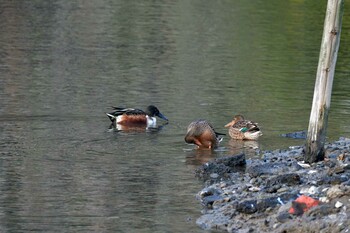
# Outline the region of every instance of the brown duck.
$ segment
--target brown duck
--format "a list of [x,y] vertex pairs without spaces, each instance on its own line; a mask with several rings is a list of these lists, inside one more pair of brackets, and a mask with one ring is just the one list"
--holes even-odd
[[185,137],[185,141],[188,143],[194,144],[198,146],[198,148],[203,149],[213,149],[217,147],[222,138],[218,136],[223,134],[215,132],[214,128],[213,127],[210,123],[205,120],[198,120],[190,123],[187,129],[187,133]]
[[235,115],[232,121],[225,125],[225,127],[229,127],[228,131],[231,138],[241,140],[257,140],[262,134],[259,127],[258,128],[258,124],[249,120],[245,120],[243,116],[241,115]]

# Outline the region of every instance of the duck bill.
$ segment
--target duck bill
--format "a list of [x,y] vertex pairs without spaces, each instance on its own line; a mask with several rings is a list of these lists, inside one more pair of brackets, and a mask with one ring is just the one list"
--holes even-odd
[[225,128],[230,127],[234,125],[235,123],[235,121],[232,121],[230,122],[223,127],[227,127]]
[[169,121],[163,114],[159,112],[157,115],[158,117],[166,121]]

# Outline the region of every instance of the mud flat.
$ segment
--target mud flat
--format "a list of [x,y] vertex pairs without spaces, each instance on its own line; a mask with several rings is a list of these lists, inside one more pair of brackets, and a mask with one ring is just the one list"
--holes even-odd
[[246,232],[350,232],[350,138],[341,138],[337,141],[325,144],[326,156],[324,161],[309,165],[303,162],[303,146],[290,147],[286,150],[264,151],[261,159],[246,159],[244,154],[235,155],[219,158],[204,164],[196,170],[196,177],[204,181],[205,187],[196,195],[203,206],[202,215],[196,222],[202,229],[241,233]]

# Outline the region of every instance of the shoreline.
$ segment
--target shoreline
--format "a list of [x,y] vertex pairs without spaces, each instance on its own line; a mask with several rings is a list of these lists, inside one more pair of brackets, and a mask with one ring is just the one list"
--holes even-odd
[[[341,137],[336,141],[325,144],[325,160],[311,165],[303,163],[303,146],[294,146],[284,150],[264,151],[261,159],[246,159],[244,154],[221,157],[204,164],[196,169],[195,176],[204,181],[204,188],[197,193],[197,198],[203,206],[202,215],[196,222],[199,227],[206,230],[219,230],[225,232],[326,232],[350,232],[350,138]],[[304,203],[299,204],[297,198],[302,196],[314,201],[314,206],[306,208]],[[293,214],[291,209],[297,210]]]

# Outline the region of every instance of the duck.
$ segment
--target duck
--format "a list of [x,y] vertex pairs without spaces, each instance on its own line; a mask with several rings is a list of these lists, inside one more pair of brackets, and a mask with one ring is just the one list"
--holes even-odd
[[231,138],[241,140],[257,140],[259,137],[263,135],[257,123],[247,120],[241,115],[235,115],[232,121],[225,125],[226,128],[229,128],[228,131]]
[[190,123],[187,129],[187,133],[185,137],[185,142],[197,145],[198,150],[199,149],[213,149],[217,148],[218,144],[223,139],[218,136],[221,135],[225,135],[215,131],[213,127],[208,121],[201,119],[200,119]]
[[112,122],[113,126],[119,125],[126,126],[131,126],[152,127],[156,126],[157,120],[156,116],[168,122],[168,118],[163,115],[156,106],[152,105],[149,105],[146,109],[145,111],[135,108],[129,108],[111,107],[115,110],[114,111],[106,114]]

